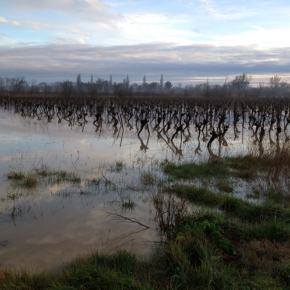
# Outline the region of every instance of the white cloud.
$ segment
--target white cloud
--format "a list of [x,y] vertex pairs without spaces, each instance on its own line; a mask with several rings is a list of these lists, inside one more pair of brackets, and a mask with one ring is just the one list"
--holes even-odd
[[54,38],[55,41],[60,44],[86,44],[86,43],[83,39],[79,38]]
[[109,6],[104,4],[98,0],[84,0],[84,3],[87,3],[89,8],[99,12],[103,11],[109,8]]
[[80,9],[91,9],[95,11],[103,11],[109,8],[109,6],[104,4],[98,0],[79,0],[81,1],[75,0],[37,0],[39,1],[31,0],[2,0],[2,4],[6,7],[15,9],[24,10],[45,10],[66,11]]
[[114,26],[113,21],[121,19],[123,15],[114,15],[109,12],[110,6],[105,4],[98,0],[37,0],[39,1],[31,0],[2,0],[2,6],[9,9],[18,10],[22,12],[26,10],[30,13],[36,10],[41,11],[47,11],[56,13],[55,17],[60,18],[60,12],[74,18],[74,23],[79,18],[85,19],[87,23],[90,22],[101,23],[112,27]]
[[[7,35],[3,33],[0,33],[0,48],[1,46],[1,45],[14,44],[18,42],[14,40],[7,37]],[[0,57],[0,61],[1,63],[1,59]]]
[[2,17],[0,17],[0,24],[3,24],[11,26],[28,27],[35,29],[52,28],[52,26],[47,24],[40,23],[34,22],[27,22],[11,21],[6,19]]
[[8,25],[9,26],[24,27],[28,27],[36,30],[45,29],[55,30],[57,32],[61,32],[70,34],[79,35],[86,37],[91,37],[92,35],[92,33],[84,31],[81,31],[77,29],[73,28],[68,28],[50,25],[48,24],[39,23],[35,22],[24,22],[14,21],[10,21],[2,17],[0,17],[0,24]]
[[261,27],[251,26],[253,29],[250,31],[235,34],[225,35],[213,35],[212,38],[215,43],[224,44],[238,45],[242,44],[247,45],[257,44],[259,47],[268,48],[272,48],[273,46],[278,47],[285,47],[289,46],[288,34],[290,36],[290,28],[270,29],[266,29]]
[[143,43],[147,41],[149,42],[175,42],[181,44],[189,44],[193,43],[194,37],[195,35],[200,34],[190,29],[185,29],[180,26],[187,26],[190,22],[190,18],[185,15],[168,16],[163,14],[143,13],[145,14],[127,14],[123,20],[116,22],[121,34],[121,38],[117,39],[116,38],[117,44],[120,39],[121,40],[120,44],[124,43],[124,41],[129,44]]
[[213,13],[216,9],[216,4],[211,0],[198,0],[203,4],[199,6],[201,7],[199,8],[200,12],[204,12]]
[[235,20],[244,18],[248,16],[258,14],[248,6],[246,10],[242,5],[235,5],[235,2],[226,3],[226,4],[217,3],[217,1],[211,0],[197,0],[201,3],[198,7],[196,4],[196,1],[189,1],[191,2],[185,6],[187,7],[196,9],[198,13],[202,14],[206,13],[214,17],[215,19],[220,20]]
[[9,21],[6,19],[2,17],[0,17],[0,23],[7,25],[14,26],[21,26],[21,24],[19,22],[15,21]]
[[90,37],[93,35],[89,32],[81,31],[77,29],[70,29],[70,33],[73,34],[81,35],[83,36]]

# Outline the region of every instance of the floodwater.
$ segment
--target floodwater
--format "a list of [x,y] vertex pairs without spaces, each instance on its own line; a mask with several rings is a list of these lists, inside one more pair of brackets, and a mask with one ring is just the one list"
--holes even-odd
[[[197,132],[191,132],[192,136],[187,140],[178,140],[170,143],[161,136],[144,131],[137,137],[136,130],[128,128],[122,129],[105,123],[97,131],[90,121],[86,126],[79,125],[71,126],[64,119],[59,124],[57,118],[51,121],[34,119],[0,108],[0,257],[0,267],[26,267],[30,269],[49,269],[67,264],[75,257],[88,254],[92,251],[109,252],[122,248],[133,251],[138,255],[145,256],[154,252],[161,241],[154,219],[155,213],[150,197],[158,191],[156,184],[144,186],[141,179],[143,173],[151,172],[156,180],[162,178],[159,162],[165,159],[172,161],[197,160],[204,160],[215,155],[235,154],[248,148],[253,141],[249,137],[249,133],[243,132],[240,124],[240,137],[238,139],[232,131],[227,134],[227,145],[219,148],[214,143],[210,152],[206,147],[208,138],[197,141]],[[25,188],[17,186],[7,179],[7,173],[13,171],[32,172],[43,167],[56,171],[65,171],[80,177],[80,182],[56,181],[48,177],[37,176],[38,183],[35,188]],[[124,202],[134,202],[134,208],[125,207]],[[243,187],[242,183],[236,187]]]

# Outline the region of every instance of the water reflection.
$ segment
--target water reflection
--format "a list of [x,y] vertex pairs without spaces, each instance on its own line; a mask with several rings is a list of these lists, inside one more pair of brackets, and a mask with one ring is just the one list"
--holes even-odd
[[[154,249],[154,242],[160,241],[154,220],[155,210],[150,197],[157,192],[157,186],[145,187],[140,180],[140,173],[148,169],[152,170],[156,176],[163,177],[159,167],[153,162],[167,159],[174,162],[183,161],[221,160],[224,155],[233,156],[250,149],[257,155],[262,157],[268,149],[275,154],[283,151],[289,140],[287,129],[290,121],[288,111],[284,108],[279,116],[266,108],[259,112],[252,106],[245,107],[242,103],[235,105],[196,105],[184,103],[158,104],[142,101],[136,103],[101,100],[79,103],[67,102],[55,104],[49,101],[29,103],[24,101],[18,101],[8,110],[0,106],[1,133],[0,160],[0,173],[2,177],[0,184],[0,206],[1,240],[7,241],[6,247],[0,247],[1,265],[39,267],[44,268],[68,262],[78,254],[85,254],[96,249],[107,251],[120,247],[133,250],[139,254],[151,253]],[[47,177],[38,177],[38,185],[34,188],[26,189],[14,186],[5,178],[5,174],[13,169],[28,173],[44,165],[58,172],[75,172],[82,181],[76,185],[69,181],[54,183]],[[248,188],[255,185],[245,181],[230,180],[237,185],[235,191],[243,197]],[[278,171],[269,173],[274,183],[280,173]],[[133,208],[123,206],[128,199],[134,204]],[[119,171],[115,166],[117,161],[122,161],[123,166]]]

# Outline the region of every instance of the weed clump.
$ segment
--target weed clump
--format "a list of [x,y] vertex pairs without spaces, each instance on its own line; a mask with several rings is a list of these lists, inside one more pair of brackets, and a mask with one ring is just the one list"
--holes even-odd
[[29,189],[32,188],[36,187],[39,181],[38,176],[45,178],[47,177],[48,182],[52,184],[56,183],[65,182],[70,182],[76,184],[80,183],[81,179],[78,175],[73,172],[68,172],[63,170],[59,171],[56,171],[50,170],[46,167],[48,166],[43,166],[40,168],[35,168],[27,173],[24,173],[20,171],[12,171],[7,174],[6,173],[7,179],[11,181],[13,186],[25,188]]
[[122,201],[122,207],[126,209],[134,209],[135,205],[135,204],[132,200],[128,199],[129,200]]
[[187,213],[187,201],[184,199],[177,199],[171,194],[161,195],[157,195],[153,196],[153,202],[155,209],[156,214],[155,215],[155,221],[158,225],[158,227],[161,233],[166,235],[168,239],[171,239],[172,233],[173,228],[178,227],[182,224],[183,220]]
[[62,170],[60,171],[55,171],[51,172],[49,180],[49,182],[53,183],[70,182],[75,183],[79,183],[81,182],[81,178],[73,172],[69,172]]
[[170,162],[163,163],[163,169],[165,173],[170,175],[176,178],[183,179],[201,178],[214,177],[220,177],[227,176],[229,173],[228,168],[227,170],[226,165],[223,161],[215,160],[213,161],[198,164],[194,163],[186,163],[178,165]]
[[146,186],[150,185],[154,185],[154,184],[156,181],[156,177],[153,173],[148,171],[149,172],[144,172],[142,173],[140,179],[141,177],[141,180],[142,184]]
[[7,175],[6,173],[6,177],[10,180],[23,180],[25,177],[24,173],[15,171],[13,171],[9,172]]
[[123,161],[116,161],[115,164],[110,167],[111,169],[111,171],[120,172],[123,170],[124,166],[124,165]]
[[51,173],[46,165],[41,166],[40,168],[36,168],[35,171],[37,174],[38,175],[42,176],[43,177],[47,177],[50,173],[51,175]]
[[36,176],[32,175],[30,175],[26,176],[22,181],[22,184],[21,185],[26,188],[31,188],[36,187],[36,186],[38,182]]
[[32,173],[25,174],[21,172],[11,171],[6,175],[8,179],[9,180],[13,182],[13,186],[17,186],[29,189],[30,188],[36,187],[36,186],[38,182],[37,178],[34,173],[33,175]]

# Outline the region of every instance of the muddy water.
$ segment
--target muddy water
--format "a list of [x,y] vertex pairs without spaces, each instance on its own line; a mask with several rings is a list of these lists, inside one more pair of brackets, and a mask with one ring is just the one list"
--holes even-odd
[[[170,144],[162,137],[144,132],[138,138],[135,131],[127,128],[114,130],[111,125],[104,124],[99,132],[90,122],[85,126],[69,126],[64,120],[59,124],[56,119],[49,123],[45,120],[39,120],[22,117],[18,114],[0,109],[0,266],[7,267],[27,267],[31,269],[48,269],[66,264],[79,255],[84,255],[96,250],[108,252],[121,248],[133,251],[142,256],[150,254],[154,251],[160,240],[154,220],[154,208],[151,202],[151,196],[157,192],[157,186],[144,186],[141,181],[142,173],[150,171],[157,179],[162,177],[158,163],[166,158],[173,161],[194,160],[204,160],[213,155],[231,155],[246,149],[252,142],[247,132],[243,132],[239,139],[235,139],[234,133],[230,131],[227,137],[228,144],[219,148],[213,143],[212,151],[208,152],[206,146],[208,138],[198,143],[196,138],[197,132],[192,132],[192,137],[188,140],[177,140]],[[66,182],[55,182],[48,177],[38,177],[38,184],[35,188],[29,189],[13,185],[6,177],[7,172],[18,171],[28,173],[43,166],[55,171],[64,171],[76,174],[82,180],[78,183]],[[122,206],[123,201],[133,201],[135,205],[133,209]],[[122,169],[116,167],[116,161],[123,163]],[[98,184],[88,182],[93,179],[98,180]]]

